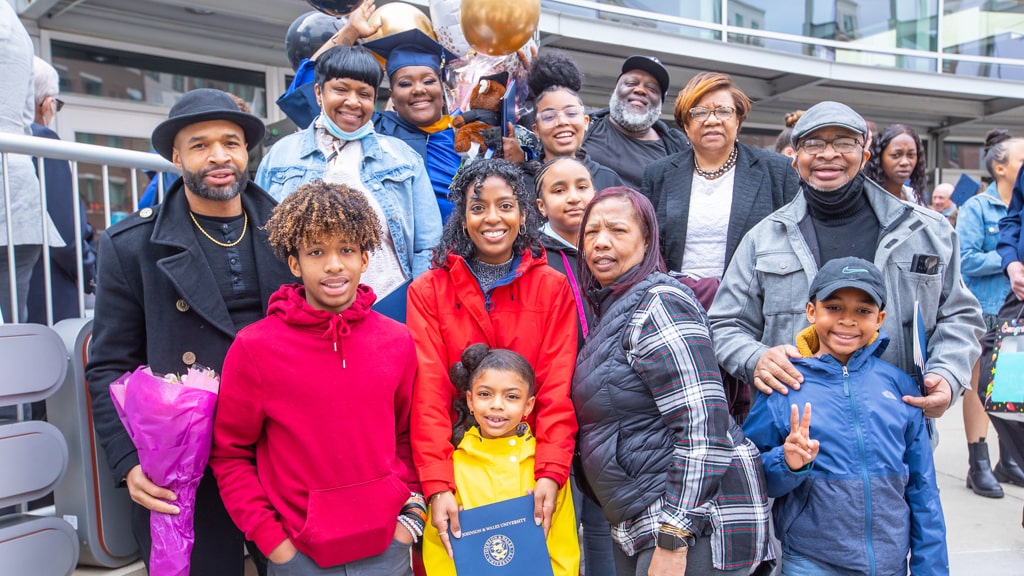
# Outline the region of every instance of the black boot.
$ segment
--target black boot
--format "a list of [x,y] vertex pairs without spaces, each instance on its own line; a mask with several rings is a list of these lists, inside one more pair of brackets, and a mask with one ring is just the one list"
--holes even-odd
[[1007,482],[1019,486],[1024,486],[1024,472],[1013,459],[1010,455],[1010,451],[1005,448],[1004,441],[1001,437],[999,441],[1000,447],[1000,459],[994,470],[994,476],[1000,482]]
[[969,469],[966,480],[966,486],[979,495],[991,498],[1004,498],[1004,492],[992,472],[990,463],[988,447],[983,437],[978,443],[968,443],[969,455]]

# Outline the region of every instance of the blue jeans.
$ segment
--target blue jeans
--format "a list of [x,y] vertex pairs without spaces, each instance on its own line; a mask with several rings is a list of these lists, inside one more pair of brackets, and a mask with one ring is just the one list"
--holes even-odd
[[849,573],[839,571],[827,564],[821,564],[805,556],[799,554],[787,548],[784,548],[782,557],[781,568],[781,576],[844,576]]
[[582,548],[586,576],[615,576],[614,563],[612,550],[615,546],[610,536],[610,526],[599,505],[584,494],[581,499],[583,533]]

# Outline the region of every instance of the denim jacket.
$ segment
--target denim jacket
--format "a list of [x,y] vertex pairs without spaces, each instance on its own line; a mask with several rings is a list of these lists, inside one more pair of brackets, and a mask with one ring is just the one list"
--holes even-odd
[[[413,279],[429,269],[432,250],[439,244],[442,226],[439,208],[422,160],[408,145],[395,138],[374,133],[362,138],[363,158],[360,168],[360,176],[363,183],[380,204],[387,218],[387,225],[405,274]],[[326,157],[317,145],[314,125],[284,138],[274,145],[261,162],[254,181],[279,202],[296,190],[299,186],[322,178],[326,168]]]
[[999,220],[1007,214],[1007,206],[1000,200],[995,183],[991,183],[985,191],[970,198],[960,207],[957,220],[956,229],[960,237],[961,269],[964,282],[979,301],[985,314],[996,314],[1010,292],[1010,281],[1003,272],[1001,257],[996,251],[1000,233]]
[[[911,374],[914,369],[913,352],[915,301],[920,302],[927,343],[927,372],[944,377],[950,384],[954,400],[970,387],[971,368],[980,354],[979,338],[985,330],[978,301],[961,282],[959,238],[946,219],[936,212],[898,199],[867,179],[863,190],[881,226],[874,262],[884,276],[888,296],[883,327],[892,340],[882,358]],[[808,213],[803,190],[791,202],[765,218],[743,237],[727,270],[709,312],[717,359],[729,373],[744,381],[753,383],[756,362],[769,347],[792,343],[805,325],[809,285],[819,269],[799,225]],[[912,268],[913,257],[918,254],[938,255],[939,262],[936,274],[917,273]]]

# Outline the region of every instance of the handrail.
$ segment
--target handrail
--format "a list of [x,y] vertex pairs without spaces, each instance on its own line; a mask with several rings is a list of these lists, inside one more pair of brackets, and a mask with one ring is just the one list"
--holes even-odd
[[[24,155],[45,159],[66,160],[70,162],[74,229],[74,239],[62,239],[76,248],[78,306],[81,314],[85,315],[85,288],[83,284],[82,246],[79,240],[82,236],[80,196],[78,172],[79,163],[96,164],[100,166],[102,184],[104,225],[109,227],[111,220],[109,167],[131,169],[131,206],[136,207],[139,198],[136,177],[137,170],[171,173],[178,173],[178,169],[171,163],[156,154],[18,134],[0,133],[0,169],[3,183],[0,208],[6,216],[6,222],[12,222],[11,203],[7,166],[9,154]],[[40,258],[43,262],[46,311],[46,317],[52,324],[52,279],[49,250],[43,249]],[[11,310],[13,318],[0,318],[0,322],[24,322],[17,307],[15,266],[9,266],[7,277],[0,280],[10,287]],[[45,171],[39,170],[39,191],[42,213],[48,213]],[[14,260],[13,226],[7,226],[5,246],[0,247],[6,253],[8,263]],[[43,246],[49,246],[47,218],[43,218]],[[163,178],[158,178],[158,200],[164,196]]]
[[[797,35],[760,29],[747,28],[726,23],[698,20],[645,10],[600,3],[593,0],[550,0],[543,3],[543,8],[557,12],[557,7],[552,4],[561,4],[629,17],[682,26],[715,32],[722,35],[721,40],[728,42],[727,35],[733,34],[835,49],[873,54],[912,57],[939,62],[945,60],[1019,66],[1024,66],[1020,59],[1002,57],[961,54],[934,50],[922,50],[903,48],[865,45],[854,41],[845,41]],[[939,65],[936,72],[940,74],[945,74]]]
[[178,169],[171,163],[156,154],[108,147],[97,145],[62,141],[53,139],[5,133],[0,133],[0,152],[10,153],[73,161],[99,164],[124,168],[134,168],[159,172],[168,172],[177,173]]

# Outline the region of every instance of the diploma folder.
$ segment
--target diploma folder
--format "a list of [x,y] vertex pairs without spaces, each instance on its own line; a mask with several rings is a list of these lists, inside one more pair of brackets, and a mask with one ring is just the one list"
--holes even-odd
[[462,534],[461,538],[450,537],[457,576],[488,576],[505,575],[554,576],[542,526],[537,526],[534,521],[534,495],[526,495],[521,497],[458,512]]

